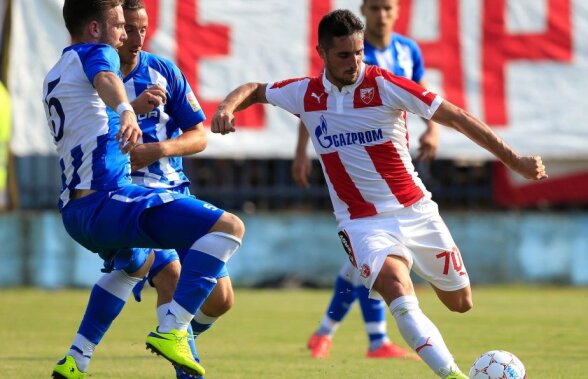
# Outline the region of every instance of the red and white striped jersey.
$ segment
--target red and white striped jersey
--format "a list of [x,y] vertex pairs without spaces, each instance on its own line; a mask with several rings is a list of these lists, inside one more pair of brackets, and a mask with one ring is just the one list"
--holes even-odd
[[363,65],[358,79],[353,85],[343,87],[341,91],[329,82],[324,74],[318,77],[292,79],[268,84],[265,97],[272,104],[300,117],[307,129],[322,166],[327,182],[337,221],[366,217],[388,212],[412,205],[424,197],[431,196],[416,173],[408,149],[408,132],[406,124],[406,111],[410,112],[427,119],[431,118],[443,100],[440,96],[430,92],[408,79],[394,75],[376,66]]

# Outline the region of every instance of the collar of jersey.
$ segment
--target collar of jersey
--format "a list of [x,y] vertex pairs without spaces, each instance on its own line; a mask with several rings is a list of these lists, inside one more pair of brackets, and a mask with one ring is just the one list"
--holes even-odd
[[365,73],[365,65],[362,61],[360,68],[360,72],[358,78],[355,83],[351,85],[345,86],[339,91],[337,87],[332,84],[326,77],[326,71],[323,71],[322,82],[326,93],[339,93],[344,95],[348,93],[353,93],[356,87],[363,81]]

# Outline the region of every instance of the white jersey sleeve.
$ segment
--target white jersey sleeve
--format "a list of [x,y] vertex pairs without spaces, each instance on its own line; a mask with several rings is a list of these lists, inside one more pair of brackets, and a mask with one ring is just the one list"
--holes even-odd
[[444,99],[440,96],[429,91],[412,81],[403,77],[396,76],[384,70],[381,70],[382,74],[378,79],[381,82],[379,86],[383,89],[382,94],[384,102],[394,109],[404,110],[417,115],[426,119],[430,119],[434,114]]
[[295,115],[299,115],[303,110],[303,94],[308,82],[308,78],[296,78],[267,84],[266,90],[266,98],[270,104],[277,106]]

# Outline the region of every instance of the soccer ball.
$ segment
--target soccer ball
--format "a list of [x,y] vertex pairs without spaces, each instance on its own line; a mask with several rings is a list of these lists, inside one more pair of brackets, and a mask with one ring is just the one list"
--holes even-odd
[[522,362],[513,354],[509,352],[501,350],[494,350],[485,353],[478,357],[470,369],[469,376],[470,379],[527,379],[525,367]]

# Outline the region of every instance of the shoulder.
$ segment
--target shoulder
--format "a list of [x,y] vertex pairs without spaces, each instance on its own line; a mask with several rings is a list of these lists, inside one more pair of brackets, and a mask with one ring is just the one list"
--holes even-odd
[[102,56],[109,59],[113,59],[118,60],[118,55],[116,50],[112,46],[105,44],[86,43],[84,44],[78,44],[70,46],[64,50],[64,54],[69,51],[73,51],[79,56],[83,58],[98,56]]
[[278,89],[289,86],[289,85],[294,84],[301,84],[301,83],[310,78],[304,77],[300,77],[298,78],[292,78],[274,82],[272,83],[268,83],[268,88],[271,89]]
[[146,51],[141,51],[141,57],[149,66],[154,67],[154,66],[165,67],[171,69],[177,69],[176,64],[169,59],[163,57]]
[[413,51],[421,52],[418,43],[414,40],[413,39],[403,35],[396,33],[392,33],[392,42],[391,44],[393,45],[397,43],[401,45],[406,46],[412,50]]
[[409,87],[412,89],[416,85],[413,81],[402,76],[396,75],[386,70],[374,65],[366,65],[365,76],[366,80],[375,80],[377,79],[382,81],[382,83],[390,84],[393,86],[389,88],[398,87],[405,88]]
[[182,74],[180,70],[176,64],[170,60],[161,56],[151,53],[145,51],[141,51],[141,61],[144,67],[151,69],[159,73],[169,81],[173,81],[179,78]]

